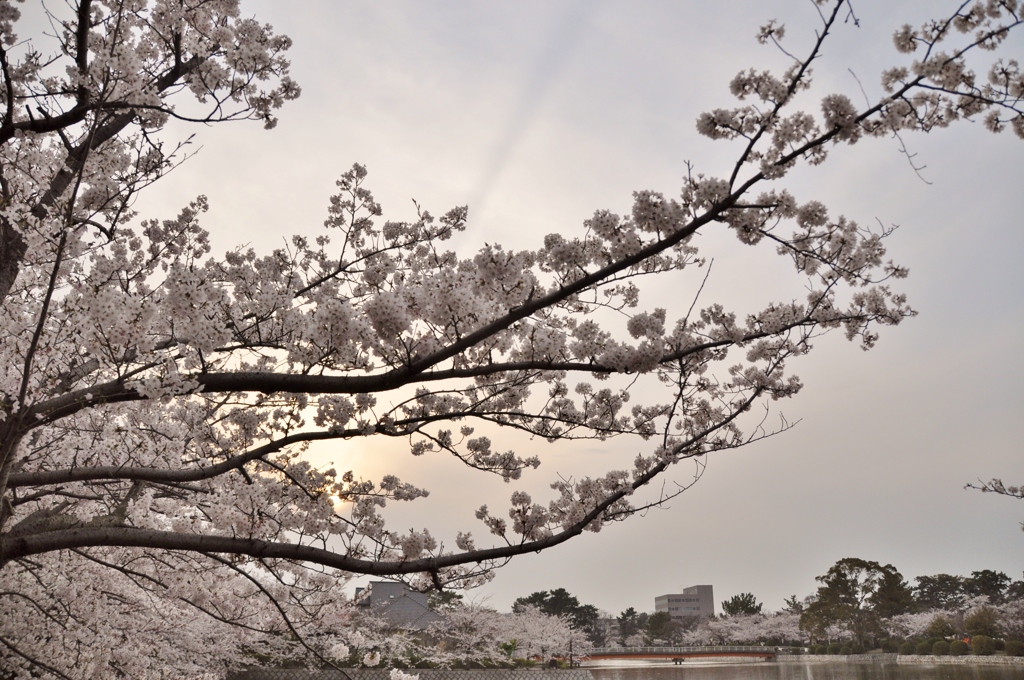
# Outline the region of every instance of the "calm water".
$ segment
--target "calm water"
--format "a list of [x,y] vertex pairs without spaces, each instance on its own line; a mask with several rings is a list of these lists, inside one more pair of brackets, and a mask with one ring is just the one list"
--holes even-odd
[[1024,680],[1024,666],[1007,666],[899,665],[892,663],[823,662],[797,663],[752,662],[731,664],[723,663],[687,663],[679,666],[667,665],[648,665],[588,666],[596,680]]

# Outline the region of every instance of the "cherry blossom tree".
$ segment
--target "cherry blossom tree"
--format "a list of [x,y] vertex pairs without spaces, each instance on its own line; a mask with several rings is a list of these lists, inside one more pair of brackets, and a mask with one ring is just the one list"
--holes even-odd
[[575,629],[570,617],[547,614],[538,608],[530,605],[523,605],[508,615],[503,616],[502,636],[505,642],[515,641],[513,656],[521,658],[540,657],[542,661],[553,656],[568,657],[571,641],[574,654],[583,654],[592,647],[584,631]]
[[[894,38],[900,64],[882,74],[880,95],[860,107],[842,93],[821,93],[810,111],[811,68],[829,37],[852,11],[845,0],[815,0],[822,23],[806,48],[783,48],[784,26],[771,21],[756,37],[791,60],[785,72],[743,71],[729,84],[738,106],[714,109],[697,120],[698,133],[721,141],[736,161],[725,177],[706,176],[690,168],[677,199],[639,190],[628,215],[599,210],[578,231],[547,235],[534,251],[511,251],[490,243],[466,258],[444,249],[444,242],[469,224],[464,206],[409,222],[384,221],[359,164],[341,176],[323,230],[295,233],[286,247],[263,255],[243,248],[215,258],[201,220],[207,202],[200,196],[172,219],[135,221],[132,198],[181,160],[182,148],[163,138],[162,126],[171,118],[207,123],[256,118],[272,128],[274,110],[299,94],[283,55],[290,41],[240,13],[237,1],[72,1],[49,17],[53,35],[18,38],[19,8],[0,0],[0,297],[3,301],[0,377],[0,664],[16,673],[28,668],[56,677],[138,676],[305,653],[321,658],[346,644],[342,584],[354,573],[405,579],[420,588],[473,586],[515,555],[544,550],[637,513],[685,490],[644,492],[676,465],[748,444],[773,432],[755,409],[795,394],[803,385],[789,369],[819,335],[835,330],[870,349],[881,326],[896,325],[914,312],[892,283],[907,271],[886,258],[885,235],[785,188],[792,168],[822,164],[839,147],[911,131],[928,132],[971,117],[1024,138],[1024,78],[1015,59],[984,60],[1021,22],[1017,0],[968,1],[943,19],[901,28]],[[441,453],[511,483],[541,463],[541,445],[524,454],[509,447],[510,432],[552,442],[616,437],[637,452],[632,466],[595,477],[557,478],[548,503],[515,489],[507,508],[474,510],[487,540],[462,531],[447,544],[425,527],[404,532],[387,527],[383,507],[428,493],[390,473],[378,479],[313,466],[302,455],[313,441],[403,441],[412,456]],[[762,310],[742,318],[719,303],[700,301],[698,275],[692,297],[673,310],[644,303],[644,281],[669,276],[688,281],[707,262],[696,235],[724,228],[745,244],[784,256],[807,287],[805,300],[765,300]]]
[[702,619],[699,624],[681,634],[681,643],[688,645],[727,644],[780,644],[796,642],[803,643],[807,638],[806,633],[800,629],[800,614],[784,611],[773,613],[738,614],[726,617]]
[[883,621],[883,625],[887,634],[895,638],[905,639],[926,637],[926,633],[931,625],[938,619],[946,621],[957,621],[958,613],[950,610],[930,609],[922,611],[905,613],[897,615]]
[[454,609],[445,616],[445,621],[436,626],[437,632],[444,636],[446,649],[455,657],[463,659],[483,659],[494,661],[506,655],[500,646],[516,637],[504,635],[508,626],[504,616],[493,609],[482,605],[468,604]]
[[[569,617],[548,614],[533,606],[525,605],[510,613],[503,613],[479,603],[458,603],[446,610],[443,619],[432,624],[426,629],[398,626],[370,613],[356,616],[344,630],[345,641],[332,639],[333,647],[321,642],[320,646],[327,649],[327,656],[339,662],[354,655],[366,665],[414,663],[425,660],[435,664],[497,663],[537,656],[562,656],[568,654],[571,639],[574,651],[584,651],[592,647],[582,632],[574,631]],[[366,663],[368,653],[377,655],[373,664]]]
[[1007,639],[1013,639],[1024,641],[1024,600],[1020,599],[1015,599],[995,606],[1001,618],[1002,631]]

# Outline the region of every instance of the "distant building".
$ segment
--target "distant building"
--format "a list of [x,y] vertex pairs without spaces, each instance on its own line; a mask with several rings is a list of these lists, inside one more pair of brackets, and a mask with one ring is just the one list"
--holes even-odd
[[692,617],[705,618],[713,618],[715,614],[715,606],[712,585],[699,585],[686,588],[679,594],[668,594],[655,597],[655,611],[668,613],[673,620]]
[[382,619],[394,627],[422,629],[435,622],[442,621],[443,617],[429,607],[426,594],[410,590],[405,584],[386,581],[373,581],[365,588],[355,588],[355,605],[369,608],[369,613]]

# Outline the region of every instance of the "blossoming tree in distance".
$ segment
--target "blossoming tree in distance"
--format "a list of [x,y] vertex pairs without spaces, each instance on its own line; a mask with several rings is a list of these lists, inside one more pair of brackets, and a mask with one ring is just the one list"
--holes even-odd
[[[674,465],[745,444],[765,433],[751,407],[795,394],[802,386],[787,364],[810,350],[809,339],[835,329],[871,348],[879,326],[895,325],[914,312],[888,282],[906,271],[885,259],[884,232],[874,231],[784,188],[791,168],[824,163],[833,148],[909,130],[930,131],[970,117],[1024,137],[1024,77],[1016,60],[993,58],[978,75],[974,54],[997,50],[1021,19],[1016,0],[966,2],[945,19],[899,30],[894,41],[904,63],[882,74],[883,97],[860,107],[841,94],[823,94],[819,110],[801,110],[822,45],[851,10],[843,0],[815,0],[822,21],[809,47],[782,73],[743,71],[730,84],[740,106],[703,114],[696,128],[736,154],[729,176],[688,175],[677,198],[639,190],[629,215],[598,211],[576,232],[547,235],[535,250],[515,252],[489,244],[468,258],[444,250],[444,241],[468,225],[465,207],[407,222],[383,222],[360,165],[342,175],[323,231],[292,236],[288,247],[263,255],[241,249],[214,257],[200,219],[207,204],[200,198],[169,220],[135,221],[131,200],[180,159],[160,132],[170,117],[207,123],[256,118],[272,127],[274,110],[299,94],[283,57],[290,41],[242,14],[233,0],[71,1],[53,12],[42,36],[17,36],[19,8],[0,0],[0,353],[0,663],[5,673],[27,668],[56,677],[141,676],[154,669],[184,673],[344,646],[341,584],[353,573],[406,578],[421,588],[474,585],[515,555],[548,549],[666,498],[641,492]],[[373,480],[314,468],[301,454],[312,441],[388,439],[407,442],[410,454],[450,453],[471,468],[513,482],[541,461],[499,443],[511,431],[549,441],[626,436],[640,452],[632,466],[599,476],[556,480],[547,505],[515,490],[507,510],[476,509],[488,540],[460,532],[448,550],[425,528],[404,533],[388,529],[380,510],[389,501],[412,501],[428,493],[392,475]],[[641,300],[642,280],[675,275],[703,264],[694,236],[726,228],[745,244],[787,257],[809,291],[802,301],[772,302],[745,318],[694,297],[676,309],[649,308]],[[770,22],[757,39],[779,45],[784,27]],[[648,400],[625,406],[636,380]]]

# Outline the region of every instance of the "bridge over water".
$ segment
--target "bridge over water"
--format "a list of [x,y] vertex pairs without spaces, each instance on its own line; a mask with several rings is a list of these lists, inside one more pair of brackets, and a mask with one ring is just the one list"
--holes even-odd
[[606,659],[668,659],[679,662],[689,659],[745,658],[758,658],[766,661],[775,659],[777,653],[773,647],[753,646],[683,646],[675,647],[654,646],[650,647],[595,647],[587,653],[586,657],[593,660]]

